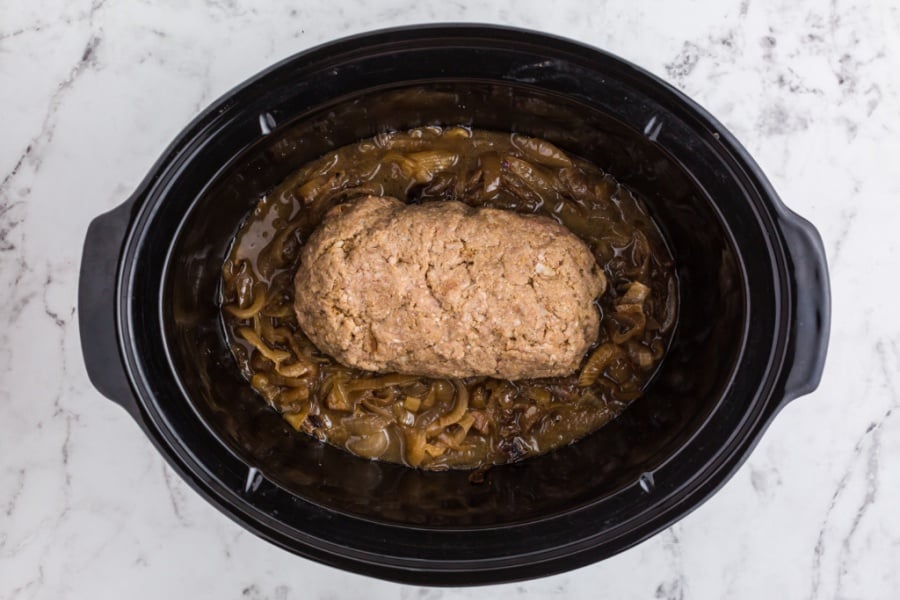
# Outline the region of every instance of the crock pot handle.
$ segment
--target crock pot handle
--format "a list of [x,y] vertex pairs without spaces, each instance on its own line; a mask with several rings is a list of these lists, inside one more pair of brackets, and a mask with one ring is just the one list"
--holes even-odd
[[780,216],[781,228],[785,237],[793,280],[793,313],[789,360],[790,364],[785,381],[785,402],[814,391],[819,384],[824,366],[829,336],[831,301],[826,257],[823,242],[818,232],[810,222],[785,208]]
[[117,268],[124,239],[131,220],[135,198],[133,197],[120,206],[95,218],[88,228],[83,251],[78,288],[78,311],[82,352],[90,381],[105,396],[123,407],[134,417],[138,417],[138,406],[125,372],[118,344],[116,320]]

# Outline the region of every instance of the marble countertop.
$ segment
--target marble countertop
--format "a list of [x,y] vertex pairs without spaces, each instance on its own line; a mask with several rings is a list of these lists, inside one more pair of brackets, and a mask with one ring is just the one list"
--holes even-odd
[[204,2],[81,0],[12,0],[0,4],[0,436],[0,599],[77,598],[418,598],[423,599],[481,597],[485,590],[415,588],[352,575],[290,555],[251,535],[207,504],[175,475],[128,416],[91,387],[82,364],[75,310],[79,254],[89,220],[123,201],[177,132],[206,105],[240,81],[287,55],[335,37],[384,26],[439,21],[508,23],[572,37],[619,54],[670,81],[717,115],[755,156],[787,204],[816,224],[826,243],[833,287],[832,344],[819,391],[791,403],[774,422],[742,469],[706,504],[662,534],[610,560],[558,576],[489,589],[493,598],[897,598],[900,594],[900,313],[895,295],[900,291],[900,4],[897,0],[604,2],[589,10],[583,1],[335,1],[319,3],[208,0]]

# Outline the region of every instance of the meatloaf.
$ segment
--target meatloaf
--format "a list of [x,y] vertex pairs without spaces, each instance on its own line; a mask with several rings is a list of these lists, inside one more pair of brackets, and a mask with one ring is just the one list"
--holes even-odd
[[295,310],[302,329],[318,348],[343,364],[363,369],[439,377],[490,376],[509,380],[567,375],[575,371],[598,335],[599,313],[593,302],[604,290],[607,282],[587,245],[563,226],[549,218],[490,208],[476,208],[454,201],[407,205],[393,198],[369,196],[334,207],[304,245],[295,279]]

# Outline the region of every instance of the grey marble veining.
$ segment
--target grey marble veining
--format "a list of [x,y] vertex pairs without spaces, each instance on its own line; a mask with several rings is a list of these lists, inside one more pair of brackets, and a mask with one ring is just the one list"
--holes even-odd
[[[11,0],[0,7],[0,414],[0,599],[216,597],[279,600],[293,598],[401,598],[429,600],[477,597],[642,598],[896,598],[900,593],[900,458],[900,283],[900,4],[896,1],[780,1],[600,2],[509,0],[493,2],[334,1],[326,3],[219,1],[193,2]],[[567,36],[610,50],[665,78],[714,113],[754,155],[788,205],[817,224],[828,248],[834,300],[831,352],[821,388],[783,409],[743,469],[710,501],[666,532],[613,559],[560,576],[483,590],[445,590],[399,586],[351,575],[291,556],[248,534],[204,502],[169,469],[132,421],[90,387],[82,366],[75,313],[79,252],[89,220],[123,202],[175,134],[201,109],[247,76],[292,53],[342,35],[384,26],[433,21],[479,21],[518,25]]]

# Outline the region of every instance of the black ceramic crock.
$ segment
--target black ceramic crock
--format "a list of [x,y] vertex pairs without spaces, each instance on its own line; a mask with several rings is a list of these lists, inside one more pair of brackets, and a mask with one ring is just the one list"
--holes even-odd
[[[203,497],[246,528],[293,553],[352,571],[393,580],[435,585],[463,585],[533,578],[570,569],[619,553],[675,522],[708,498],[741,465],[781,406],[817,387],[823,365],[829,326],[829,290],[822,242],[812,225],[786,209],[751,157],[723,127],[698,105],[652,75],[610,54],[564,39],[508,28],[452,25],[393,29],[342,39],[293,56],[234,89],[194,120],[172,143],[128,202],[94,220],[87,233],[79,286],[79,318],[84,356],[91,381],[102,393],[126,409],[175,470]],[[676,256],[681,310],[672,349],[645,394],[617,420],[586,439],[545,456],[493,469],[482,484],[469,483],[465,472],[429,473],[356,458],[292,431],[242,380],[225,344],[217,307],[219,269],[238,225],[260,196],[299,166],[329,150],[382,131],[434,123],[460,125],[543,136],[570,152],[591,160],[643,195]]]

